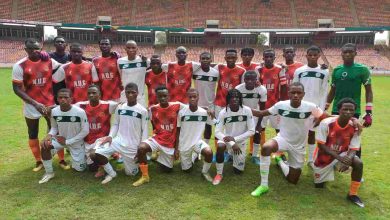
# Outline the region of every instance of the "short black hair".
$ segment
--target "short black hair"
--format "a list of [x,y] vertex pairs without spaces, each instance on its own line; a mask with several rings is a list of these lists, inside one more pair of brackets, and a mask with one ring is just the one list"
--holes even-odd
[[293,49],[294,53],[296,50],[296,48],[294,46],[290,45],[286,45],[283,49],[282,51],[284,52],[288,50],[286,49]]
[[111,40],[109,38],[105,37],[104,37],[100,39],[98,43],[99,44],[100,44],[102,40],[108,40],[111,45]]
[[57,95],[61,94],[59,93],[64,93],[64,92],[69,94],[70,97],[72,97],[72,91],[70,89],[66,88],[60,88],[62,89],[58,90]]
[[306,53],[310,53],[308,52],[313,51],[320,53],[321,53],[321,51],[320,47],[319,47],[315,45],[311,45],[311,46],[307,48]]
[[137,91],[138,93],[138,85],[132,82],[131,82],[127,84],[126,83],[125,90],[128,89],[133,89]]
[[252,70],[249,70],[245,72],[244,75],[244,80],[247,76],[251,75],[255,75],[253,76],[257,77],[257,73],[256,72]]
[[230,53],[236,53],[237,55],[237,50],[233,48],[230,48],[226,50],[225,53],[225,54]]
[[298,86],[302,88],[304,92],[305,89],[304,86],[301,82],[294,82],[290,84],[289,87],[290,88],[294,86]]
[[150,59],[160,59],[161,61],[161,56],[157,54],[153,54]]
[[25,47],[27,44],[32,44],[39,43],[39,41],[35,38],[27,38],[24,43],[25,43]]
[[248,53],[246,54],[254,55],[255,53],[254,49],[253,48],[245,47],[246,48],[242,48],[241,51],[241,55],[243,55],[243,53]]
[[348,103],[350,103],[354,105],[355,111],[357,108],[357,103],[351,98],[347,97],[342,99],[337,103],[337,109],[339,110],[341,109],[343,104]]
[[83,49],[83,45],[77,42],[75,42],[70,45],[70,49],[72,49],[74,47]]
[[96,88],[100,93],[100,89],[99,85],[95,84],[92,84],[88,86],[88,90],[90,88]]
[[197,89],[193,88],[189,88],[187,91],[187,94],[191,92],[196,92],[199,96],[199,93]]
[[243,106],[243,99],[242,94],[239,90],[235,89],[230,89],[228,92],[228,93],[226,97],[226,111],[229,105],[230,100],[233,96],[234,95],[238,95],[239,100],[239,104],[242,108]]
[[275,56],[275,50],[270,48],[271,49],[267,49],[263,51],[263,57],[264,55],[264,54],[269,53],[273,53]]
[[212,57],[211,53],[207,51],[205,51],[201,53],[200,56],[201,57],[204,55],[210,55],[208,56]]
[[357,49],[356,44],[351,43],[347,43],[343,45],[341,49],[343,50],[345,48],[353,48],[355,52],[356,50],[357,52]]
[[156,95],[158,92],[158,91],[165,90],[169,91],[167,87],[165,86],[167,85],[160,85],[156,87],[155,90]]
[[57,41],[56,40],[60,38],[64,39],[65,43],[66,41],[66,40],[63,36],[59,35],[57,36],[53,39],[53,42]]

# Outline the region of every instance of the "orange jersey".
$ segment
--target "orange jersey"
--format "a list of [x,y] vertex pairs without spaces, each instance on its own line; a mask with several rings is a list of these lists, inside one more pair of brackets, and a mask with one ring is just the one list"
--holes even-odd
[[[349,122],[345,127],[341,127],[338,123],[338,116],[324,119],[320,124],[316,133],[316,138],[318,143],[324,145],[334,151],[340,154],[349,150],[359,150],[360,146],[360,139],[356,132],[354,127]],[[328,154],[324,151],[317,147],[316,150],[315,155],[317,155],[314,164],[318,167],[324,167],[331,163],[335,158]]]
[[168,107],[163,108],[159,105],[154,105],[150,107],[151,121],[154,127],[154,132],[153,138],[161,145],[170,148],[174,148],[176,139],[177,123],[177,119],[178,113],[180,109],[180,103],[176,102],[170,102]]
[[222,107],[225,107],[227,103],[226,102],[226,97],[230,89],[234,89],[237,86],[242,82],[242,77],[246,70],[236,65],[233,69],[229,68],[225,65],[224,64],[220,64],[215,67],[214,67],[219,73],[219,80],[218,82],[216,96],[215,101],[215,105]]
[[117,58],[111,57],[98,57],[93,60],[93,63],[96,69],[100,84],[101,90],[101,99],[104,100],[117,100],[120,98],[120,94],[123,89],[119,72],[117,66]]
[[304,64],[300,62],[294,62],[293,64],[289,65],[287,65],[286,71],[285,73],[287,85],[288,86],[292,83],[294,76],[294,74],[296,70],[297,69],[303,66],[304,66]]
[[150,70],[146,72],[145,83],[147,85],[148,93],[148,105],[149,107],[152,105],[158,104],[157,97],[155,93],[155,90],[158,86],[163,85],[167,85],[167,73],[164,71],[158,74],[154,74],[152,70]]
[[267,97],[266,108],[270,108],[271,107],[280,100],[281,95],[280,92],[280,86],[285,85],[286,83],[285,72],[283,68],[277,65],[275,65],[270,69],[266,68],[265,66],[261,68],[257,69],[260,75],[260,80],[262,83],[262,85],[266,87],[267,91]]
[[52,87],[52,77],[53,65],[56,65],[56,69],[59,65],[57,62],[51,59],[47,61],[43,61],[41,60],[34,62],[27,58],[24,58],[16,63],[13,68],[12,77],[12,81],[15,83],[22,84],[25,90],[26,94],[34,100],[46,106],[51,106],[55,104],[54,99]]
[[192,62],[189,62],[184,65],[180,65],[177,63],[169,63],[168,65],[167,76],[167,81],[170,98],[170,101],[173,102],[178,101],[184,103],[188,103],[187,97],[186,94],[187,90],[191,87],[191,83],[193,70],[193,66]]
[[65,83],[67,88],[71,90],[73,94],[73,101],[74,103],[87,100],[87,91],[89,86],[93,83],[100,81],[97,75],[96,70],[92,63],[84,61],[80,64],[70,63],[65,64],[59,68],[57,72],[53,75],[53,79],[55,82],[59,82],[65,79]]
[[260,65],[256,63],[252,63],[252,61],[249,66],[245,66],[243,63],[237,64],[238,66],[243,68],[247,71],[251,70],[255,70],[257,66],[258,66]]

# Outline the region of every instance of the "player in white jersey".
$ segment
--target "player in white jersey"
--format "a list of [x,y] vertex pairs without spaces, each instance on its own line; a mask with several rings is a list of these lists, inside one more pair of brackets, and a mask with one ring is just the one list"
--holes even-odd
[[288,161],[284,161],[278,156],[275,158],[287,180],[291,183],[295,184],[298,182],[304,162],[305,150],[305,144],[309,128],[312,121],[310,117],[321,118],[325,117],[327,115],[319,107],[312,103],[308,102],[302,100],[305,94],[303,85],[299,82],[295,82],[290,85],[288,92],[289,98],[291,100],[280,101],[270,108],[262,111],[257,111],[253,110],[253,115],[259,117],[269,115],[280,115],[280,131],[277,136],[267,141],[263,146],[261,151],[260,162],[261,185],[256,190],[251,193],[252,196],[259,196],[269,191],[268,184],[268,177],[271,160],[270,155],[278,151],[287,152],[288,154]]
[[187,93],[189,101],[189,105],[179,111],[177,123],[177,132],[180,132],[179,137],[179,144],[178,148],[180,153],[181,166],[183,171],[187,172],[191,171],[192,165],[194,161],[193,152],[196,155],[201,154],[204,158],[204,162],[202,170],[202,175],[207,181],[212,182],[212,178],[208,172],[211,166],[212,159],[213,153],[209,145],[204,141],[202,139],[203,132],[205,128],[205,123],[212,124],[211,120],[209,118],[206,110],[198,106],[199,94],[197,90],[193,88],[190,88]]
[[218,139],[218,143],[216,157],[216,161],[217,175],[214,177],[213,184],[217,185],[222,181],[222,177],[224,164],[224,153],[226,148],[232,156],[233,154],[233,169],[236,174],[241,174],[244,170],[245,166],[246,148],[246,140],[251,136],[255,134],[255,127],[251,110],[248,106],[243,106],[242,94],[236,89],[232,89],[228,91],[226,98],[227,107],[223,108],[219,114],[215,131],[215,135]]
[[[137,102],[146,107],[144,93],[145,82],[146,70],[150,65],[150,61],[145,58],[147,57],[142,57],[137,55],[138,48],[136,41],[130,40],[126,42],[125,48],[127,56],[118,59],[117,63],[119,72],[121,77],[122,85],[124,87],[131,82],[137,84],[139,91],[139,95],[137,99]],[[126,102],[126,98],[125,91],[123,90],[120,98],[121,102]]]
[[100,143],[95,147],[95,151],[91,153],[91,159],[99,165],[103,166],[105,171],[107,174],[101,184],[105,184],[111,181],[117,175],[108,160],[113,153],[118,152],[122,156],[126,175],[136,175],[138,172],[138,165],[134,159],[138,150],[138,146],[141,142],[143,140],[147,139],[148,131],[148,111],[141,104],[137,103],[138,87],[135,83],[130,83],[125,86],[125,91],[127,102],[118,106],[115,112],[113,124],[112,124],[109,136],[104,137],[96,141]]
[[47,136],[43,140],[41,144],[41,155],[43,160],[43,164],[46,172],[42,179],[39,182],[39,184],[45,183],[54,177],[54,173],[52,163],[52,155],[61,149],[66,148],[69,150],[72,160],[71,166],[77,171],[83,171],[86,167],[84,140],[85,136],[89,133],[89,125],[85,111],[78,107],[70,104],[72,103],[72,97],[71,90],[67,89],[60,89],[57,98],[59,104],[56,108],[52,109],[51,116],[51,128]]
[[[235,88],[240,91],[242,95],[243,99],[243,105],[247,106],[250,108],[258,110],[265,110],[265,104],[267,100],[267,89],[262,85],[256,85],[257,81],[257,75],[255,71],[248,71],[244,73],[244,82]],[[252,155],[252,162],[258,165],[260,164],[259,156],[258,156],[260,144],[260,135],[262,130],[261,123],[262,120],[257,117],[254,117],[254,123],[256,127],[255,135],[250,138],[250,144],[254,146],[251,153]]]
[[[312,102],[318,106],[323,110],[325,109],[326,98],[328,89],[329,73],[328,69],[324,69],[318,64],[318,60],[321,52],[319,47],[315,46],[310,46],[307,50],[306,58],[308,63],[305,65],[297,69],[294,73],[293,82],[299,82],[303,84],[305,88],[305,95],[303,98],[304,101]],[[308,164],[311,168],[313,164],[313,155],[315,147],[315,130],[312,126],[309,131],[308,140]]]
[[[216,84],[218,80],[219,76],[219,72],[215,69],[210,67],[212,61],[212,57],[211,53],[207,52],[200,53],[200,61],[201,65],[200,68],[193,72],[194,86],[198,90],[199,96],[198,106],[214,109],[215,94]],[[209,144],[212,132],[212,126],[206,123],[204,133],[204,139],[207,144]]]

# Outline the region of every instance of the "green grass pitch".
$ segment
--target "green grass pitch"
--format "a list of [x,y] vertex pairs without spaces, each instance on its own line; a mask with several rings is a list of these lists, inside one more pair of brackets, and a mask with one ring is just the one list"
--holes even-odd
[[[270,170],[270,192],[259,199],[251,197],[250,193],[259,183],[259,169],[248,161],[244,174],[239,176],[232,173],[232,164],[225,165],[224,180],[220,185],[214,186],[201,178],[200,173],[202,163],[198,163],[191,174],[182,173],[177,161],[172,174],[161,174],[153,162],[150,166],[151,183],[135,188],[130,185],[139,177],[126,177],[123,172],[106,186],[100,184],[101,179],[95,179],[92,173],[86,172],[65,171],[59,168],[57,156],[54,160],[55,178],[47,184],[39,185],[38,181],[44,172],[32,173],[34,161],[27,143],[27,131],[21,110],[22,102],[12,91],[11,82],[11,69],[0,69],[0,198],[0,219],[89,219],[93,218],[110,219],[258,219],[262,218],[279,219],[390,219],[390,177],[388,169],[390,165],[390,136],[390,101],[388,97],[390,85],[390,77],[373,77],[374,103],[374,125],[363,132],[364,182],[360,189],[360,195],[367,208],[361,209],[348,202],[345,197],[349,189],[350,175],[336,174],[336,181],[327,185],[325,189],[315,189],[313,185],[312,172],[305,166],[298,186],[288,184],[283,178],[282,174],[273,161]],[[41,123],[40,138],[45,135],[46,129],[42,120]],[[215,164],[211,169],[211,173],[215,176]],[[274,134],[268,131],[267,138]]]

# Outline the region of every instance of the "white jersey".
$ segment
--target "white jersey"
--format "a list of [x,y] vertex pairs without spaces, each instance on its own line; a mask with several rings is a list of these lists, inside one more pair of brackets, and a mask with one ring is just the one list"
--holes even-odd
[[88,121],[87,116],[84,110],[76,106],[72,105],[71,109],[66,112],[61,111],[60,106],[53,108],[51,114],[51,128],[49,132],[50,135],[58,135],[63,136],[66,140],[65,145],[73,147],[78,147],[83,146],[84,138],[88,135],[89,131],[89,125]]
[[[137,84],[139,94],[138,99],[141,104],[145,102],[145,100],[140,100],[144,98],[145,78],[146,74],[146,69],[150,66],[150,62],[149,60],[145,61],[144,62],[140,56],[135,56],[137,57],[133,60],[128,60],[128,56],[120,58],[117,61],[117,66],[120,74],[123,87],[125,87],[128,83],[132,82],[136,84]],[[125,97],[124,94],[124,89],[121,94],[121,97]],[[121,100],[124,101],[126,100]]]
[[219,114],[217,125],[216,123],[215,135],[219,140],[223,140],[224,136],[231,136],[236,140],[234,141],[239,143],[244,141],[255,133],[255,126],[251,109],[247,106],[239,107],[239,110],[236,112],[232,112],[228,106],[227,111],[224,107]]
[[213,105],[215,98],[216,83],[218,82],[219,74],[219,72],[215,69],[210,67],[209,71],[207,72],[203,71],[201,67],[196,71],[193,72],[194,86],[198,91],[199,93],[199,99],[198,104],[199,106],[208,107]]
[[267,111],[273,115],[280,115],[280,131],[278,134],[286,140],[290,144],[294,147],[299,149],[304,148],[310,126],[312,125],[312,118],[309,116],[313,116],[317,118],[321,116],[323,112],[318,106],[310,102],[302,101],[300,106],[297,108],[292,107],[290,104],[290,100],[283,101],[279,101]]
[[148,122],[149,118],[147,109],[138,103],[133,106],[129,106],[125,103],[120,105],[119,105],[115,111],[114,118],[111,128],[109,136],[111,136],[115,142],[119,143],[121,146],[126,147],[130,151],[127,153],[136,153],[138,146],[140,142],[148,138]]
[[299,82],[303,84],[305,91],[305,95],[303,99],[305,101],[311,102],[317,105],[324,110],[325,106],[328,88],[329,74],[328,69],[322,69],[319,65],[315,68],[307,67],[309,66],[305,65],[296,70],[294,74],[293,82]]
[[246,89],[245,84],[246,83],[239,84],[241,85],[236,86],[236,89],[240,91],[242,95],[243,99],[243,105],[250,107],[248,108],[259,110],[259,102],[266,102],[267,100],[267,89],[262,85],[259,86],[254,88],[255,89],[251,90]]
[[177,127],[180,127],[179,146],[179,151],[184,151],[188,150],[202,139],[202,137],[205,127],[206,123],[210,124],[210,120],[206,110],[200,107],[193,113],[190,109],[188,105],[179,111],[178,116],[177,123]]

